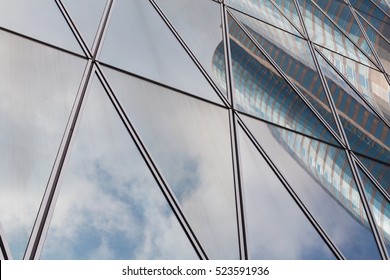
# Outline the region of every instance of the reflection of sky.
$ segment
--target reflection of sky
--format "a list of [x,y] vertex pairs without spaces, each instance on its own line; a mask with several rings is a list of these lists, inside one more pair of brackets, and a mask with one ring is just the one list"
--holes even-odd
[[224,109],[120,73],[106,68],[106,73],[119,100],[154,160],[169,184],[178,200],[183,211],[196,235],[210,258],[216,259],[238,258],[238,243],[235,207],[232,162],[230,140],[228,112]]
[[[243,116],[246,124],[286,179],[306,206],[336,245],[347,258],[352,259],[380,258],[371,232],[359,222],[353,218],[350,212],[345,210],[341,203],[350,203],[352,213],[361,209],[361,203],[354,182],[349,183],[348,170],[345,166],[342,172],[335,165],[346,163],[346,158],[343,150],[319,142],[292,132],[259,122]],[[335,193],[336,188],[340,188],[340,193]],[[331,154],[337,154],[334,161]],[[334,198],[340,196],[340,201]],[[340,178],[344,174],[348,175]],[[358,220],[363,219],[358,216]]]
[[109,23],[106,36],[100,57],[101,61],[137,74],[219,103],[221,102],[217,95],[191,59],[154,9],[149,1],[133,1],[117,0],[113,8],[111,19]]
[[[158,0],[157,3],[172,24],[208,73],[211,76],[213,69],[211,61],[214,53],[215,47],[218,43],[222,41],[220,5],[211,1],[175,0]],[[226,86],[224,84],[219,87],[225,91]]]
[[79,0],[75,1],[71,0],[63,0],[60,2],[64,3],[64,4],[71,17],[74,21],[77,27],[80,31],[86,43],[91,48],[95,37],[102,14],[107,0]]
[[[339,151],[326,145],[321,145],[314,141],[308,141],[309,138],[299,140],[286,132],[285,134],[272,133],[273,142],[277,139],[285,154],[281,155],[275,155],[275,148],[270,148],[269,155],[273,158],[285,158],[290,154],[291,165],[297,166],[296,162],[301,163],[303,175],[297,177],[302,179],[297,181],[296,173],[291,180],[293,187],[299,188],[300,196],[307,199],[306,203],[310,206],[319,221],[348,258],[378,258],[378,251],[370,249],[376,247],[372,234],[354,220],[353,216],[363,224],[367,224],[365,213],[361,212],[362,208],[361,202],[349,168],[343,165],[347,162],[343,149]],[[297,97],[295,93],[287,91],[283,83],[271,82],[272,74],[268,62],[261,57],[249,58],[246,53],[255,53],[255,48],[247,44],[245,38],[238,32],[233,27],[231,31],[240,41],[232,37],[231,42],[233,72],[235,80],[236,99],[244,110],[262,118],[305,133],[312,134],[309,129],[315,129],[314,135],[322,135],[325,128],[312,123],[315,119],[311,118],[298,107],[294,107]],[[264,130],[258,136],[262,144],[264,140]],[[318,186],[313,193],[313,188],[306,189],[311,183]],[[219,45],[216,50],[216,57],[221,55]],[[347,234],[350,230],[354,231],[354,236]],[[278,97],[280,92],[284,93],[282,98]],[[333,221],[333,217],[339,217],[338,221]],[[357,246],[361,246],[360,251],[356,250]],[[315,202],[323,208],[317,208]],[[281,57],[281,50],[277,55]],[[242,59],[247,55],[249,59]],[[268,74],[261,74],[266,70]],[[274,85],[267,88],[267,84]],[[274,79],[279,79],[275,75]],[[284,168],[284,163],[280,163]],[[328,212],[323,210],[328,208]],[[303,129],[300,125],[304,125]]]
[[249,255],[251,259],[334,259],[333,254],[313,227],[292,199],[282,184],[265,161],[247,138],[240,131],[240,150],[242,166],[242,177],[243,179],[245,211],[247,219],[247,230]]
[[175,259],[198,258],[150,172],[147,168],[131,139],[99,83],[96,79],[90,91],[87,101],[64,174],[60,192],[42,254],[43,259]]
[[21,258],[25,248],[56,154],[83,72],[85,61],[4,32],[0,32],[0,60],[2,64],[0,70],[0,218],[14,258]]
[[10,1],[1,1],[0,18],[0,26],[1,26],[26,35],[75,52],[81,53],[81,49],[78,45],[76,40],[56,4],[55,1],[41,0],[28,1],[24,0],[14,0]]

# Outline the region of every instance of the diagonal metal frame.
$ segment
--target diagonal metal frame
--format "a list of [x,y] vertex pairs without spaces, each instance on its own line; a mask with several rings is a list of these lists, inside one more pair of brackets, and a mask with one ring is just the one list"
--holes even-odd
[[233,83],[234,83],[232,70],[231,53],[229,37],[230,32],[229,31],[227,21],[227,9],[224,3],[221,7],[222,27],[224,44],[225,64],[226,70],[225,68],[228,95],[231,106],[229,109],[229,121],[231,145],[234,182],[236,207],[237,230],[240,252],[240,260],[248,259],[248,250],[246,232],[246,220],[244,203],[243,199],[242,174],[240,161],[239,158],[240,153],[239,148],[239,140],[237,134],[237,121],[235,111],[235,100],[233,94]]
[[295,92],[301,99],[310,109],[312,112],[320,121],[326,128],[333,137],[339,142],[341,146],[345,147],[344,141],[331,127],[318,112],[314,107],[301,92],[294,83],[290,81],[290,80],[284,72],[268,53],[266,51],[248,31],[236,17],[228,11],[228,13],[239,27],[242,29],[245,34],[260,51],[286,82]]
[[180,35],[179,33],[174,26],[156,3],[154,0],[149,0],[149,1],[156,11],[160,16],[174,36],[179,42],[183,48],[187,53],[200,71],[201,73],[208,82],[218,96],[226,107],[230,106],[229,105],[229,102],[223,94],[219,89],[213,80],[206,71],[196,57]]
[[102,70],[98,62],[96,62],[96,74],[104,88],[114,107],[141,155],[156,181],[170,206],[194,248],[197,254],[200,259],[208,259],[206,254],[200,243],[195,235],[182,210],[179,203],[166,179],[164,177],[143,142],[140,136],[135,129],[115,95]]
[[253,135],[242,119],[238,116],[238,122],[241,128],[263,158],[267,163],[286,190],[293,200],[309,221],[335,256],[336,258],[341,260],[346,259],[342,253],[330,238],[326,232],[317,221],[305,205],[291,186],[267,154],[258,141]]
[[[345,151],[349,165],[356,183],[357,188],[363,205],[363,208],[366,214],[368,222],[370,226],[380,254],[383,259],[389,259],[384,241],[381,235],[377,225],[366,195],[364,188],[363,183],[359,175],[356,164],[352,159],[351,153],[351,149],[347,138],[341,121],[337,113],[335,118],[338,125],[342,131],[342,137],[346,144]],[[332,107],[336,108],[334,102],[327,84],[325,84],[325,91],[330,99]],[[299,6],[296,2],[298,0],[294,0],[295,4],[296,4],[299,16],[304,29],[306,29],[301,11]],[[325,81],[322,71],[315,56],[313,58],[316,62],[318,72],[321,77],[322,75],[322,80]],[[307,30],[304,31],[307,33]]]

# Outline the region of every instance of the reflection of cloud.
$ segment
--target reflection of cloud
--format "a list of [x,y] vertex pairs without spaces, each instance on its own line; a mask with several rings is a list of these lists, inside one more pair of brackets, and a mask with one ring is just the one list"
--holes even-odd
[[243,176],[243,181],[247,221],[248,245],[250,257],[254,259],[325,259],[334,257],[326,245],[298,207],[289,196],[287,191],[255,149],[249,149],[254,146],[244,136],[240,138]]
[[73,35],[61,13],[54,1],[40,0],[29,1],[19,0],[13,0],[11,1],[2,1],[2,7],[0,11],[0,26],[1,26],[26,35],[70,50],[78,53],[82,52],[77,43],[76,39]]
[[[250,119],[246,116],[244,120],[263,148],[303,202],[335,244],[347,258],[354,259],[377,258],[379,257],[371,231],[364,227],[361,223],[366,217],[364,212],[359,212],[362,208],[360,199],[353,181],[349,182],[350,178],[344,151],[304,136]],[[359,219],[360,223],[352,217],[352,212]],[[342,172],[339,165],[343,166]],[[298,158],[305,157],[305,159]]]
[[1,156],[0,165],[0,218],[10,245],[14,258],[21,258],[25,248],[56,154],[81,78],[85,64],[83,60],[68,55],[58,51],[18,37],[2,31],[0,37],[2,44],[0,51],[0,60],[3,64],[0,68],[0,152]]
[[233,182],[228,112],[224,109],[207,104],[181,94],[106,68],[106,73],[118,98],[153,158],[167,180],[180,203],[181,207],[191,226],[210,258],[238,258],[238,243]]
[[70,157],[68,166],[65,170],[63,181],[58,199],[42,254],[42,258],[69,259],[147,259],[196,258],[194,251],[177,220],[167,203],[163,195],[140,156],[111,104],[96,80],[89,95]]

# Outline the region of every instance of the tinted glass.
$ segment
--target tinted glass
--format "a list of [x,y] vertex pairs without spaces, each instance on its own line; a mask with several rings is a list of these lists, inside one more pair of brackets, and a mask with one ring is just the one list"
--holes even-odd
[[330,49],[336,52],[349,57],[364,64],[369,65],[372,63],[367,56],[366,56],[339,30],[337,26],[332,23],[310,0],[298,0],[302,13],[308,34],[312,41],[320,45]]
[[95,35],[99,25],[102,15],[104,9],[107,1],[105,0],[62,0],[67,10],[70,14],[78,29],[81,33],[86,44],[91,48],[94,41]]
[[306,41],[300,38],[287,33],[237,12],[233,12],[237,18],[254,37],[257,41],[267,52],[283,71],[305,96],[329,124],[330,124],[334,131],[338,131],[334,118],[329,107],[327,98],[313,60],[308,46]]
[[292,33],[296,35],[300,35],[295,29],[278,9],[268,0],[247,0],[241,1],[233,0],[229,0],[224,3],[240,11],[250,15],[268,23],[282,29]]
[[349,38],[374,61],[376,61],[369,46],[364,38],[363,34],[360,29],[348,5],[340,1],[326,1],[314,0],[333,21],[336,22],[337,26],[346,33]]
[[385,162],[390,162],[390,153],[389,149],[390,145],[390,134],[389,127],[375,114],[365,106],[364,102],[355,94],[351,95],[350,92],[353,92],[349,87],[325,61],[322,57],[318,55],[318,60],[322,68],[335,104],[344,127],[344,129],[352,149],[359,153],[361,153],[373,158],[381,160]]
[[105,68],[106,72],[114,90],[133,125],[172,189],[182,208],[184,213],[203,247],[210,258],[226,259],[238,258],[238,239],[237,235],[233,177],[228,111],[222,108],[136,78]]
[[0,143],[0,219],[12,253],[15,259],[22,258],[33,225],[65,128],[84,71],[85,61],[79,58],[14,35],[0,31]]
[[244,201],[246,218],[246,227],[249,256],[250,259],[334,259],[334,256],[312,225],[297,205],[271,169],[242,130],[240,128],[239,132],[240,152]]
[[381,235],[383,239],[388,252],[390,251],[390,203],[375,186],[368,178],[363,171],[359,168],[359,173],[363,181],[364,187],[369,204],[376,223]]
[[[365,29],[367,34],[373,45],[375,50],[377,53],[385,70],[385,71],[390,72],[390,44],[377,33],[376,30],[371,27],[366,21],[362,19],[362,18],[359,13],[358,16],[360,20],[360,21]],[[390,29],[390,25],[386,28]],[[390,40],[390,37],[386,40]]]
[[82,53],[81,49],[68,25],[54,1],[48,0],[14,0],[10,1],[1,1],[0,18],[0,26],[28,36],[69,50],[80,54]]
[[88,96],[72,149],[68,155],[69,159],[67,167],[63,172],[62,184],[41,257],[43,259],[170,259],[197,258],[191,245],[157,184],[143,160],[106,94],[98,80],[95,78]]
[[226,96],[225,71],[225,60],[216,60],[215,51],[220,48],[223,53],[223,44],[222,29],[220,9],[220,5],[210,1],[201,1],[183,0],[179,1],[173,0],[158,0],[157,3],[184,40],[210,76],[214,79],[223,78],[218,84],[219,88]]
[[272,125],[266,124],[248,117],[242,117],[244,121],[256,138],[259,143],[308,209],[316,219],[331,239],[347,259],[381,259],[370,227],[350,168],[344,150],[335,147]]
[[[338,71],[342,73],[347,80],[365,97],[363,98],[372,104],[382,116],[390,120],[390,95],[389,97],[390,88],[384,76],[381,72],[377,71],[372,68],[356,62],[338,54],[319,47],[317,49],[327,58]],[[333,79],[341,80],[335,74]],[[346,83],[341,81],[340,84]],[[329,66],[325,66],[325,68],[329,68]],[[322,63],[323,66],[326,65]]]
[[[383,11],[375,6],[371,1],[353,0],[349,0],[352,5],[359,13],[362,16],[377,30],[386,38],[390,41],[390,19],[389,14],[386,15]],[[389,8],[386,10],[389,11]]]
[[[234,84],[234,96],[237,109],[244,112],[265,120],[303,133],[329,142],[336,143],[334,138],[306,104],[302,100],[299,96],[270,63],[244,32],[232,18],[228,17],[230,40],[232,69]],[[308,118],[313,121],[307,122]]]
[[298,27],[302,32],[302,29],[297,10],[293,0],[274,0],[274,2],[277,6],[284,14],[290,21],[294,23],[296,27]]
[[358,156],[358,157],[363,164],[375,178],[390,196],[390,165],[379,161],[367,158],[362,156]]
[[180,89],[195,95],[220,103],[219,97],[172,33],[159,15],[149,1],[131,1],[119,0],[115,2],[100,58],[104,62],[145,77]]

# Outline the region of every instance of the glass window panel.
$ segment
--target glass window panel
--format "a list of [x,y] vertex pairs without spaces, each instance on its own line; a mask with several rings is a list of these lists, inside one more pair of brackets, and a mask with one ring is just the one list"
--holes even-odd
[[289,22],[271,2],[267,0],[245,0],[241,1],[233,0],[228,0],[224,3],[240,11],[250,15],[268,23],[275,26],[292,33],[296,35],[300,35],[296,30]]
[[390,2],[387,1],[389,0],[370,0],[373,2],[377,4],[382,10],[383,11],[389,15],[390,15]]
[[390,165],[371,159],[361,156],[357,156],[360,160],[369,171],[381,185],[390,196]]
[[[356,62],[338,54],[319,47],[317,48],[343,75],[364,97],[370,104],[376,108],[379,113],[390,121],[390,87],[382,73],[364,65]],[[330,69],[329,65],[322,63],[323,71],[327,72],[326,75],[331,76],[333,80],[338,80],[340,84],[345,84],[335,71]],[[355,95],[352,89],[347,90],[350,94]],[[355,99],[360,100],[357,96]],[[344,88],[350,87],[346,85]],[[322,59],[319,61],[322,62]]]
[[368,22],[386,38],[390,41],[390,17],[384,13],[372,3],[370,1],[354,0],[350,0],[350,2],[354,8],[358,10],[359,14],[365,18]]
[[[220,9],[220,5],[209,1],[201,1],[183,0],[179,1],[173,0],[158,0],[157,3],[184,40],[205,69],[212,78],[220,82],[216,84],[222,92],[226,95],[225,63],[224,59],[224,47],[222,34],[222,30]],[[214,55],[217,52],[216,49],[221,49],[222,55],[221,57]]]
[[101,54],[101,60],[112,65],[159,82],[169,85],[210,100],[214,102],[221,103],[219,97],[174,36],[149,1],[132,1],[118,0],[115,3]]
[[240,151],[243,189],[246,220],[246,227],[249,256],[250,259],[334,259],[334,256],[302,211],[297,205],[263,158],[241,129],[239,131]]
[[390,204],[389,202],[375,186],[371,181],[360,168],[358,168],[361,177],[363,181],[364,187],[369,204],[376,223],[380,233],[384,241],[387,251],[390,252]]
[[91,48],[93,44],[96,33],[107,1],[105,0],[62,0],[68,12],[72,18],[76,25],[78,29],[81,33],[86,44]]
[[357,23],[348,5],[342,2],[338,1],[328,1],[312,0],[315,2],[322,8],[331,19],[337,23],[338,27],[346,33],[353,42],[371,58],[371,60],[375,61],[374,56]]
[[290,79],[299,89],[323,117],[331,126],[336,133],[338,130],[319,76],[316,69],[311,53],[306,41],[300,38],[249,17],[237,12],[232,11],[236,17],[247,29],[254,37]]
[[105,68],[107,75],[118,98],[151,155],[172,189],[182,208],[184,213],[208,256],[213,259],[239,259],[233,176],[228,111],[222,108],[136,78]]
[[0,156],[0,219],[12,253],[15,259],[22,258],[50,174],[81,79],[86,62],[82,59],[0,30]]
[[293,0],[273,0],[274,3],[279,7],[286,17],[290,19],[295,25],[297,27],[302,31],[302,29],[298,13],[295,5]]
[[[299,96],[270,63],[233,19],[229,16],[228,18],[230,37],[232,71],[234,83],[234,96],[237,107],[237,109],[265,120],[303,133],[329,142],[336,143],[336,141],[319,119],[315,116],[311,110],[302,100]],[[309,118],[312,122],[307,122]]]
[[81,48],[78,44],[76,39],[61,13],[55,2],[51,0],[36,0],[32,1],[28,0],[14,0],[10,1],[1,1],[0,18],[0,26],[31,37],[77,53],[82,54]]
[[370,110],[368,110],[364,103],[356,94],[351,95],[352,89],[344,90],[349,87],[337,74],[321,56],[317,54],[320,65],[323,69],[324,75],[332,96],[349,142],[352,149],[359,153],[364,154],[370,157],[379,159],[385,162],[390,162],[390,153],[389,149],[390,145],[390,134],[389,127],[374,113]]
[[[377,53],[386,72],[390,73],[390,44],[385,40],[370,26],[367,23],[360,15],[361,14],[357,13],[359,19],[365,29],[368,36],[372,43],[374,48]],[[390,25],[387,27],[390,32]],[[390,35],[388,39],[389,41],[390,39]]]
[[344,150],[289,131],[278,127],[255,120],[249,117],[242,116],[242,118],[262,147],[308,209],[316,219],[331,239],[347,259],[380,259],[380,256],[357,189]]
[[330,49],[336,52],[349,57],[364,64],[369,65],[372,63],[368,57],[363,54],[338,28],[338,27],[331,22],[310,0],[299,0],[298,3],[299,3],[306,27],[309,36],[315,43]]
[[197,258],[193,248],[149,170],[116,112],[99,81],[95,78],[91,87],[72,148],[70,152],[67,167],[63,172],[63,181],[41,256],[42,259],[172,259]]

